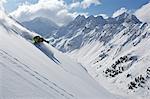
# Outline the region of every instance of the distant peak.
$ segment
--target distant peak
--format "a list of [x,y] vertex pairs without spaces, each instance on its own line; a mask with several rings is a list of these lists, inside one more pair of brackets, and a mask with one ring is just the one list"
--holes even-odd
[[96,18],[100,20],[104,20],[104,17],[102,16],[97,16]]
[[59,27],[56,23],[49,19],[45,17],[35,17],[35,18],[29,21],[21,22],[23,23],[27,23],[38,24],[39,23],[48,24],[52,26]]
[[130,14],[127,12],[125,12],[121,14],[113,18],[125,18],[129,16]]
[[49,19],[44,17],[37,17],[32,20],[37,21],[43,21],[47,22],[48,20],[48,22],[52,20]]
[[134,21],[136,23],[141,23],[141,22],[136,16],[131,13],[127,12],[125,12],[120,15],[114,18],[117,20],[127,20]]
[[91,15],[86,19],[90,19],[91,20],[95,18],[93,15]]
[[86,19],[84,15],[79,15],[74,19],[77,20],[81,20]]

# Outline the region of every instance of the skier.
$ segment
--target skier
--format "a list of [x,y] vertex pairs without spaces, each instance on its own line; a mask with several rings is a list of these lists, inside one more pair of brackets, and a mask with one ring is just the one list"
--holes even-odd
[[35,45],[36,44],[43,42],[49,43],[49,41],[48,41],[43,38],[39,36],[35,36],[33,39]]

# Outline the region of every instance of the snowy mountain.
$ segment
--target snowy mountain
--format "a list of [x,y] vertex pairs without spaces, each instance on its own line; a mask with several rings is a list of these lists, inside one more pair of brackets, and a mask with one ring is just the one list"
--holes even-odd
[[150,45],[150,24],[140,22],[135,16],[129,13],[124,13],[114,18],[105,19],[99,15],[98,17],[90,16],[87,19],[83,16],[79,16],[73,21],[66,26],[60,28],[58,32],[56,33],[55,37],[50,38],[51,44],[58,49],[63,52],[69,55],[84,66],[92,77],[94,78],[107,89],[112,92],[116,94],[127,96],[133,96],[139,99],[149,99],[150,95],[150,51],[149,53]]
[[90,99],[100,99],[98,98],[107,99],[126,99],[124,98],[110,93],[98,84],[87,72],[85,68],[80,64],[75,61],[71,60],[68,56],[60,52],[48,44],[44,43],[37,44],[36,46],[31,43],[32,38],[38,34],[31,32],[16,22],[0,11],[0,75],[1,73],[0,80],[0,99],[35,99]]
[[[50,39],[53,45],[54,46],[58,49],[64,52],[72,51],[75,49],[81,48],[81,47],[90,42],[94,40],[97,40],[102,41],[105,43],[107,43],[115,33],[119,32],[126,27],[123,25],[130,25],[138,23],[140,24],[141,22],[133,15],[131,15],[127,13],[123,13],[123,14],[115,18],[111,18],[105,19],[104,18],[100,16],[94,17],[95,16],[90,16],[87,18],[86,18],[83,16],[79,15],[76,19],[66,26],[60,28],[53,38]],[[101,37],[102,32],[108,32],[106,33],[102,33],[106,35],[102,36]]]
[[35,19],[28,21],[22,22],[22,23],[24,26],[25,27],[31,31],[33,31],[45,37],[49,37],[50,36],[58,30],[59,26],[55,24],[55,23],[48,19],[43,17],[36,17]]

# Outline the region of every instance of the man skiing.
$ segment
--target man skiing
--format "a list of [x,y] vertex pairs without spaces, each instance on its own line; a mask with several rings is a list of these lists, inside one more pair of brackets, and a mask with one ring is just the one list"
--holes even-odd
[[49,41],[48,41],[43,38],[39,36],[35,36],[33,39],[35,45],[36,44],[43,42],[49,43]]

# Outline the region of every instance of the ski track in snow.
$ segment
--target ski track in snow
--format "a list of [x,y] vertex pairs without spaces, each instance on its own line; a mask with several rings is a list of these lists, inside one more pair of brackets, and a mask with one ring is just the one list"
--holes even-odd
[[[64,97],[68,99],[73,98],[74,98],[76,97],[72,94],[68,92],[64,89],[60,87],[56,84],[48,79],[42,75],[40,74],[36,71],[30,68],[31,67],[23,63],[16,58],[12,56],[5,51],[1,49],[0,50],[0,56],[1,58],[6,60],[4,63],[0,62],[1,65],[6,67],[6,65],[4,64],[8,62],[10,62],[16,66],[18,68],[22,70],[28,74],[33,77],[37,80],[44,84],[44,85],[48,87],[57,93]],[[33,85],[33,84],[31,81],[32,85]],[[35,85],[34,85],[34,86],[38,87]],[[10,68],[12,67],[7,67]]]

